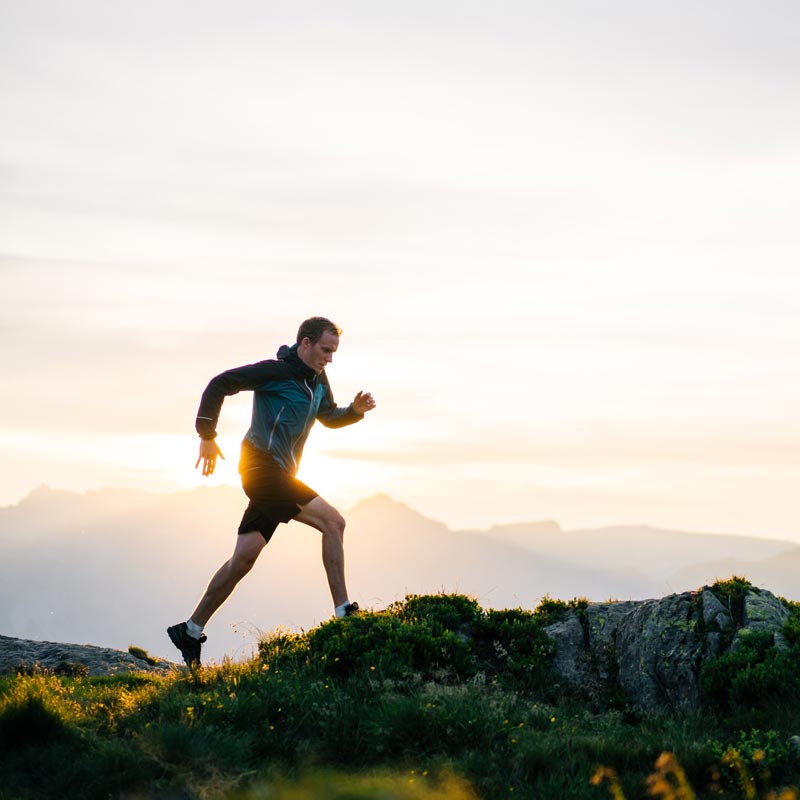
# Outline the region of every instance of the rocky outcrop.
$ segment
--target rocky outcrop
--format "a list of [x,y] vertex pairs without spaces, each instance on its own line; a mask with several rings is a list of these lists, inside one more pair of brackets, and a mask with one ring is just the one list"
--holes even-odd
[[556,644],[555,669],[562,679],[595,697],[623,696],[630,704],[643,710],[697,708],[700,700],[700,671],[704,662],[734,649],[755,632],[770,632],[777,647],[785,646],[780,630],[790,613],[783,602],[768,591],[751,587],[746,594],[740,620],[721,600],[709,586],[699,591],[672,595],[658,600],[593,604],[582,610],[570,610],[563,619],[544,630]]
[[95,676],[142,672],[164,674],[174,671],[178,667],[171,662],[149,656],[145,652],[132,647],[129,652],[89,645],[68,644],[36,641],[0,636],[0,674],[8,674],[46,671],[50,673],[80,676]]
[[653,708],[664,705],[674,708],[683,706],[694,707],[699,703],[699,671],[703,647],[697,624],[701,611],[695,597],[688,593],[645,602],[621,619],[617,628],[615,653],[619,672],[619,686],[625,696],[644,708]]

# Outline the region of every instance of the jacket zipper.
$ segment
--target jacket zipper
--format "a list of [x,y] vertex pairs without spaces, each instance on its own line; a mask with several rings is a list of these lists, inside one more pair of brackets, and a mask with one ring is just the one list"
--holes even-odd
[[304,386],[308,389],[310,397],[310,404],[308,413],[306,419],[304,430],[306,430],[308,426],[313,408],[314,400],[314,392],[308,384],[306,379],[304,379]]
[[306,431],[307,429],[313,407],[314,396],[314,392],[308,384],[306,379],[304,379],[303,384],[309,392],[310,399],[310,403],[304,426],[301,430],[297,437],[293,440],[291,450],[291,457],[296,466],[297,464],[294,452],[297,443]]
[[276,417],[273,424],[268,443],[268,450],[271,451],[275,431],[277,427],[279,421],[286,407],[285,403],[281,408]]

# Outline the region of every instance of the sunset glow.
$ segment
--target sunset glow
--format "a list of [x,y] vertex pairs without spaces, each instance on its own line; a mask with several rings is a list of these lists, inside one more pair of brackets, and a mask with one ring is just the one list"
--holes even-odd
[[41,483],[77,491],[111,485],[167,492],[216,482],[237,484],[238,446],[249,422],[250,396],[229,397],[223,408],[218,438],[226,458],[210,482],[195,472],[194,414],[208,379],[228,368],[272,357],[308,315],[327,315],[345,329],[328,374],[338,403],[346,405],[360,389],[373,392],[379,407],[359,426],[312,432],[300,477],[342,508],[381,491],[453,526],[476,527],[521,520],[556,519],[566,526],[638,523],[799,539],[800,283],[796,191],[800,178],[800,54],[793,38],[800,12],[794,4],[611,3],[428,3],[426,9],[365,3],[237,4],[141,3],[128,7],[87,0],[68,6],[45,0],[7,7],[0,37],[2,128],[0,132],[0,313],[4,350],[3,437],[7,452],[0,504],[14,504]]

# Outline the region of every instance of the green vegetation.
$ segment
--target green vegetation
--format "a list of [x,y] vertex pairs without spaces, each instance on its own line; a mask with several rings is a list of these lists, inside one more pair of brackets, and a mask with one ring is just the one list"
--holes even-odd
[[696,796],[680,789],[680,780],[700,797],[770,797],[771,787],[800,783],[800,755],[789,739],[800,731],[800,612],[795,605],[784,631],[785,651],[754,637],[735,653],[712,662],[703,675],[705,706],[697,715],[676,717],[668,713],[642,717],[625,708],[597,710],[597,704],[565,690],[552,673],[553,646],[542,630],[569,610],[585,610],[585,600],[566,604],[548,600],[535,610],[484,611],[473,599],[458,595],[412,596],[382,612],[328,622],[306,633],[275,632],[262,642],[258,658],[161,678],[145,674],[97,678],[30,672],[0,679],[0,799],[145,797],[309,800],[313,798],[424,800],[520,797],[541,800]]
[[727,580],[717,581],[710,587],[713,594],[722,602],[737,627],[743,625],[744,603],[746,594],[751,591],[758,593],[759,590],[755,587],[745,578],[737,576],[733,576]]
[[140,647],[131,644],[128,648],[128,653],[136,658],[140,659],[153,666],[157,665],[158,661],[147,653],[147,651]]
[[[800,732],[796,714],[800,698],[800,604],[782,600],[791,614],[781,631],[783,643],[777,644],[770,633],[749,630],[749,635],[740,637],[737,647],[704,665],[701,674],[701,691],[706,709],[724,714],[728,724],[743,729],[766,728],[782,720],[780,727],[788,729],[794,723],[794,734]],[[734,628],[727,632],[724,642],[726,647],[732,641],[734,632],[743,622],[744,599],[747,592],[760,592],[745,579],[734,576],[728,580],[716,582],[710,589],[724,605],[734,621]]]

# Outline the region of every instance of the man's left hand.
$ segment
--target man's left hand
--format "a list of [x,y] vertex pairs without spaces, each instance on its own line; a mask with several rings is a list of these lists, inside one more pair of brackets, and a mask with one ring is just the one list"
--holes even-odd
[[352,404],[353,410],[362,415],[376,407],[376,403],[371,394],[372,393],[365,393],[360,391],[356,396]]

